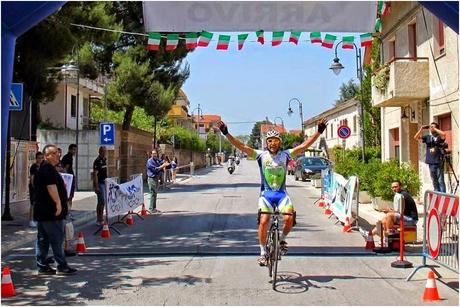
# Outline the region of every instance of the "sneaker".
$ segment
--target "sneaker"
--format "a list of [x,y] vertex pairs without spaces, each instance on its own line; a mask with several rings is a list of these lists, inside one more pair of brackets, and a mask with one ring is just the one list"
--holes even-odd
[[38,227],[37,226],[37,222],[33,221],[30,221],[29,223],[29,227],[34,228]]
[[51,256],[47,258],[46,261],[47,264],[54,264],[55,262],[54,258],[55,257]]
[[280,249],[281,255],[285,255],[288,251],[288,246],[286,241],[281,241],[280,244]]
[[260,267],[261,266],[267,266],[267,255],[260,255],[260,256],[257,261]]
[[159,214],[163,213],[159,210],[155,208],[156,209],[151,210],[151,213],[154,214]]
[[65,256],[68,257],[72,257],[77,255],[75,252],[71,251],[64,251]]
[[48,266],[47,267],[39,268],[38,273],[38,275],[54,275],[56,274],[56,270]]
[[62,269],[59,269],[58,267],[57,274],[60,275],[72,275],[76,273],[77,271],[77,270],[68,266]]
[[96,223],[96,226],[102,226],[103,224],[103,222],[101,221],[96,221],[95,225]]

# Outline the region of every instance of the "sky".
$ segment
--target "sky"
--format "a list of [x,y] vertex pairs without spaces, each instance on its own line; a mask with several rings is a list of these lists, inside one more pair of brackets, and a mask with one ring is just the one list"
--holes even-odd
[[[224,121],[228,123],[229,131],[234,135],[249,135],[256,121],[261,121],[267,117],[271,121],[280,124],[282,119],[287,130],[302,129],[298,103],[292,101],[291,106],[294,112],[291,116],[287,115],[289,101],[293,98],[300,100],[303,106],[303,115],[304,121],[332,107],[339,96],[339,89],[341,85],[351,79],[358,83],[356,75],[356,57],[354,49],[342,49],[341,44],[337,49],[338,56],[344,68],[337,77],[330,69],[334,56],[334,50],[309,42],[309,32],[303,32],[298,45],[288,42],[289,32],[285,33],[282,45],[271,47],[271,33],[265,33],[265,45],[257,43],[255,33],[250,34],[242,50],[238,52],[236,38],[238,33],[223,33],[215,32],[214,36],[208,47],[199,47],[187,55],[186,60],[190,67],[190,76],[182,87],[190,102],[190,112],[200,104],[203,114],[213,114],[220,115]],[[227,51],[216,50],[217,34],[231,34],[230,46]],[[345,35],[355,35],[355,45],[359,46],[359,33],[331,33],[337,35],[336,43]],[[237,122],[251,122],[243,124]]]

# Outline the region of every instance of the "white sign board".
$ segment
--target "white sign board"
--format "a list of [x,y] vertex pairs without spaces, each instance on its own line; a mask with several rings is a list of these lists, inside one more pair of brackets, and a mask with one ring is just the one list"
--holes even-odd
[[69,199],[70,195],[72,186],[73,179],[73,175],[71,174],[63,173],[59,173],[61,176],[64,182],[65,187],[67,192],[67,196]]
[[199,32],[203,30],[228,32],[243,31],[309,31],[332,32],[373,32],[377,9],[377,1],[143,1],[145,32]]
[[107,210],[107,214],[109,218],[115,216],[121,215],[133,210],[139,206],[144,203],[143,188],[143,184],[142,177],[140,174],[130,181],[122,184],[118,184],[114,179],[110,178],[106,178],[106,187]]

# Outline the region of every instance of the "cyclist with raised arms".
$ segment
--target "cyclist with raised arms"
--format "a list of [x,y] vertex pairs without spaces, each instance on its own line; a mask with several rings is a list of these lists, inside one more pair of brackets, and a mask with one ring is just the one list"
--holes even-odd
[[[318,123],[318,131],[301,144],[294,148],[281,151],[281,137],[278,131],[274,130],[267,131],[266,142],[267,146],[266,150],[256,150],[244,144],[229,133],[226,124],[220,120],[217,125],[221,131],[233,145],[250,157],[257,160],[260,169],[261,179],[261,191],[258,206],[260,212],[264,212],[273,213],[273,209],[271,204],[276,204],[281,213],[294,213],[294,208],[292,202],[286,192],[286,182],[287,166],[289,161],[298,155],[304,153],[317,139],[326,128],[327,124],[327,120],[323,117]],[[260,255],[258,262],[260,266],[266,266],[267,262],[267,253],[265,249],[267,238],[267,230],[270,216],[265,214],[261,214],[258,233],[260,248]],[[292,214],[290,215],[283,215],[284,221],[283,230],[280,236],[280,244],[282,253],[287,253],[287,247],[286,238],[292,228],[294,219]]]

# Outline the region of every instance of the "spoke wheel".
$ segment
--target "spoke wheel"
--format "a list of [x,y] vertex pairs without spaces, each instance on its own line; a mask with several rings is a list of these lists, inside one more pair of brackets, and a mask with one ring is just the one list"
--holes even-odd
[[272,268],[272,275],[271,273],[272,281],[272,288],[275,289],[276,287],[277,269],[280,252],[279,239],[279,235],[278,231],[274,231],[273,233],[272,252],[270,255],[271,260],[272,264],[271,266]]
[[269,277],[272,277],[272,262],[273,244],[271,231],[268,231],[267,238],[266,250],[267,254],[267,266],[269,274]]

